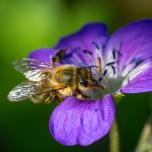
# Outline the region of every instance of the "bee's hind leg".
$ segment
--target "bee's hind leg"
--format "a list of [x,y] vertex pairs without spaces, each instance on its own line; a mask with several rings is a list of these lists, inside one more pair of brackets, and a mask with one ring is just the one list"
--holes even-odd
[[49,97],[45,99],[44,103],[49,104],[55,101],[55,102],[60,103],[64,100],[63,99],[60,94],[56,93],[56,91],[53,91],[51,92]]
[[56,94],[56,98],[58,103],[60,103],[64,100],[63,99],[60,94]]
[[49,98],[45,99],[44,103],[46,104],[50,104],[51,103],[55,100],[54,99],[53,97],[47,97]]
[[55,98],[56,94],[56,92],[52,91],[51,91],[49,96],[44,100],[44,103],[49,104],[53,102]]

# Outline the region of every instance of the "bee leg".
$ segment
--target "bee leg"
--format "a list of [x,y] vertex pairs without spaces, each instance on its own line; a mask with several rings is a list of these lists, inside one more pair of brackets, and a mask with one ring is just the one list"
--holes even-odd
[[56,94],[57,101],[59,102],[59,103],[63,101],[63,99],[60,94]]
[[52,64],[55,68],[55,63],[58,62],[60,62],[63,58],[65,55],[65,53],[66,49],[60,49],[55,56],[52,57]]
[[46,98],[44,102],[47,104],[49,104],[53,102],[55,98],[56,94],[54,91],[51,91],[49,97]]
[[44,102],[47,104],[49,104],[53,102],[54,98],[55,97],[48,97]]
[[55,63],[57,62],[58,58],[57,56],[53,56],[51,60],[52,60],[51,63],[52,61],[52,66],[55,67]]

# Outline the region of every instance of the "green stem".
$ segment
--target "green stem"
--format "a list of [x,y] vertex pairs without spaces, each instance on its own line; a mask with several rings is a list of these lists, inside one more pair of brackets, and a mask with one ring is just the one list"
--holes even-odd
[[144,127],[139,140],[137,145],[136,150],[135,152],[152,152],[152,116],[146,123]]
[[112,128],[110,132],[110,152],[119,152],[120,151],[119,138],[119,133],[117,124],[116,120],[114,120]]

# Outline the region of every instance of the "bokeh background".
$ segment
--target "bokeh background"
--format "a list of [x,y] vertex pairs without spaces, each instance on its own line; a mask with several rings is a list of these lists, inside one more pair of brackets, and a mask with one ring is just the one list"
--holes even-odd
[[[27,56],[30,51],[37,48],[48,47],[53,47],[61,36],[71,33],[80,28],[85,23],[93,21],[99,21],[104,22],[107,24],[110,33],[123,25],[136,19],[152,17],[152,0],[115,0],[111,1],[107,0],[52,0],[49,1],[45,0],[1,0],[0,3],[0,152],[29,152],[34,151],[39,152],[43,151],[72,152],[78,151],[83,152],[108,152],[109,150],[108,144],[109,140],[108,136],[90,146],[86,147],[75,146],[71,147],[66,147],[59,144],[51,137],[48,128],[48,122],[50,114],[54,107],[54,105],[50,105],[40,104],[36,105],[28,101],[12,103],[7,100],[7,95],[11,88],[16,85],[24,79],[24,77],[13,69],[12,63],[15,59],[19,59]],[[117,118],[120,132],[121,152],[132,152],[136,146],[142,129],[152,110],[152,97],[151,93],[144,93],[146,94],[126,95],[117,108]]]

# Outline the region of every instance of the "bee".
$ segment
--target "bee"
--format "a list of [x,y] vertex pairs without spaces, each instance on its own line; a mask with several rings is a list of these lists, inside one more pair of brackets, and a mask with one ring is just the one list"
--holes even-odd
[[35,103],[39,103],[43,102],[46,103],[50,103],[53,101],[57,101],[61,102],[64,99],[69,96],[75,96],[80,99],[86,99],[90,97],[92,91],[94,87],[98,88],[103,89],[103,86],[99,85],[97,81],[93,78],[93,75],[91,69],[94,66],[78,66],[70,64],[66,64],[58,66],[55,67],[54,65],[33,59],[30,59],[24,58],[13,63],[16,70],[23,74],[27,80],[21,83],[15,87],[9,92],[8,99],[11,101],[19,101],[23,100],[30,99]]

